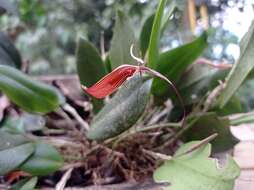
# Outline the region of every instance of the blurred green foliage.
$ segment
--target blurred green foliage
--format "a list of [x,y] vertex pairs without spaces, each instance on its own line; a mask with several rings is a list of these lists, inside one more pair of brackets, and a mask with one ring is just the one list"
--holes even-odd
[[[115,20],[115,13],[118,8],[128,15],[131,25],[135,28],[134,32],[137,38],[145,21],[154,11],[158,2],[150,0],[77,0],[73,1],[69,0],[10,0],[18,7],[19,15],[11,14],[1,16],[0,21],[2,28],[15,33],[16,44],[24,58],[29,61],[29,72],[32,74],[53,74],[72,73],[76,71],[75,62],[75,46],[77,37],[81,35],[93,43],[99,48],[100,44],[101,33],[104,32],[105,46],[106,51],[108,51],[112,37]],[[233,57],[226,51],[229,44],[237,44],[238,40],[236,36],[222,28],[220,23],[220,25],[212,29],[210,43],[211,44],[204,55],[208,58],[219,60],[225,59],[230,62],[234,61]],[[177,7],[180,9],[171,17],[172,21],[165,29],[165,34],[161,41],[161,49],[169,49],[178,46],[187,42],[183,36],[191,36],[191,32],[181,28],[183,17],[183,2],[177,1]],[[220,21],[225,7],[228,6],[228,1],[224,1],[214,5],[215,4],[208,5],[209,12],[211,20],[216,20]],[[222,49],[219,52],[214,49]]]

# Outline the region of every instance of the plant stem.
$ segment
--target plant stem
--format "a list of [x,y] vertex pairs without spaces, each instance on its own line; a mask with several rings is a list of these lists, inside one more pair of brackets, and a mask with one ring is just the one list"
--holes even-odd
[[68,104],[64,104],[62,108],[73,116],[79,123],[84,130],[87,131],[89,130],[89,126],[87,122],[84,121],[73,107]]
[[134,129],[132,129],[123,134],[118,136],[117,138],[116,136],[116,141],[114,143],[114,147],[120,142],[126,138],[136,134],[139,133],[160,128],[169,127],[175,127],[177,128],[182,126],[182,124],[180,123],[161,123],[163,124],[150,125],[150,126]]
[[199,118],[200,117],[197,117],[195,118],[183,128],[176,133],[173,138],[172,138],[161,146],[160,145],[159,149],[163,149],[167,147],[167,146],[171,144],[176,140],[186,131],[190,129]]
[[206,138],[202,140],[198,143],[194,145],[184,152],[176,156],[180,156],[185,155],[192,152],[197,149],[203,146],[204,145],[205,145],[217,137],[218,135],[219,134],[215,133]]
[[171,160],[172,158],[172,156],[159,153],[150,151],[151,150],[142,149],[143,152],[157,159],[167,160]]
[[166,127],[166,128],[168,127],[172,127],[177,128],[182,126],[182,124],[180,123],[176,123],[170,122],[172,123],[166,123],[151,125],[146,127],[135,129],[137,130],[132,133],[136,134],[134,133],[144,132],[155,129],[162,128]]
[[249,123],[254,123],[254,112],[250,112],[248,113],[240,114],[236,114],[228,116],[225,117],[228,118],[230,122],[230,125],[235,125],[233,126]]

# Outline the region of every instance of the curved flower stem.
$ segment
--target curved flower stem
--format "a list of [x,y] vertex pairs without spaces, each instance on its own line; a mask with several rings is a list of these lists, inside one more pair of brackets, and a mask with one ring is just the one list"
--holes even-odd
[[166,77],[160,73],[154,70],[144,66],[140,66],[139,69],[142,71],[147,71],[145,72],[149,73],[154,76],[161,78],[163,80],[164,80],[172,87],[176,94],[182,107],[183,111],[182,127],[183,126],[184,126],[186,118],[186,111],[183,100],[178,90],[174,84]]

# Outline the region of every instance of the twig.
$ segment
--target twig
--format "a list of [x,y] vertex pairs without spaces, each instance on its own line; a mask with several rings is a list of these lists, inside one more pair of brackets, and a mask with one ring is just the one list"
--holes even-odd
[[177,157],[182,156],[188,154],[201,147],[204,145],[205,145],[217,137],[218,135],[219,134],[215,133],[206,138],[202,140],[198,143],[189,148],[189,149],[178,155],[177,156]]
[[156,129],[160,128],[169,127],[177,128],[182,126],[182,124],[180,123],[172,123],[168,122],[170,123],[164,123],[160,124],[152,125],[145,127],[141,128],[137,128],[135,132],[134,130],[132,134],[131,132],[131,135],[134,134],[142,132],[146,132],[147,131]]
[[172,102],[170,105],[166,105],[166,107],[161,111],[160,109],[158,113],[155,113],[153,117],[151,117],[150,122],[149,120],[148,125],[151,125],[157,123],[159,120],[160,122],[160,119],[169,113],[172,108]]
[[90,130],[89,129],[89,126],[87,122],[84,121],[73,107],[68,104],[64,104],[66,105],[63,105],[63,109],[71,114],[79,123],[85,130],[86,131]]
[[221,69],[228,69],[232,68],[232,64],[226,63],[217,63],[213,62],[210,60],[203,58],[201,58],[197,60],[196,63],[197,64],[203,65],[207,65],[214,68]]
[[85,163],[83,162],[74,162],[76,163],[72,163],[64,165],[62,168],[60,168],[61,171],[65,171],[70,169],[73,168],[78,168],[85,165]]
[[[55,137],[54,136],[48,137],[37,137],[37,135],[35,140],[41,139],[39,140],[46,141],[48,143],[49,143],[57,147],[68,147],[77,148],[81,148],[84,146],[80,143],[76,142],[73,141],[75,140],[64,138],[60,138],[59,136]],[[30,135],[27,137],[31,138],[32,136]]]
[[66,127],[68,129],[73,130],[78,133],[80,133],[78,129],[76,128],[74,123],[68,115],[63,109],[64,108],[60,109],[62,108],[58,109],[57,113],[62,117],[64,117],[62,118],[66,121],[63,121],[67,124]]
[[176,133],[173,138],[168,141],[159,147],[158,149],[162,150],[177,140],[183,133],[191,128],[199,118],[200,117],[197,117],[194,119],[183,128]]
[[144,149],[142,149],[143,152],[157,159],[167,160],[171,160],[172,158],[172,156],[167,155],[151,151]]
[[144,132],[155,129],[166,127],[181,127],[182,125],[182,123],[164,123],[162,124],[152,125],[145,127],[140,128],[136,128],[135,126],[127,131],[121,134],[114,138],[110,139],[109,143],[110,142],[115,141],[113,145],[113,147],[116,147],[117,144],[125,139],[138,133]]
[[65,186],[67,182],[71,176],[71,174],[73,170],[73,168],[70,168],[69,170],[65,172],[65,173],[62,177],[61,179],[57,184],[55,189],[58,190],[64,190]]
[[[175,157],[179,157],[190,153],[205,145],[217,137],[219,135],[216,133],[202,140],[196,144],[191,147],[187,150],[176,156]],[[142,149],[143,152],[150,155],[155,158],[165,160],[170,160],[174,157],[167,155],[162,154],[160,153],[154,152],[144,149]]]
[[213,104],[215,100],[221,93],[225,87],[225,83],[224,83],[221,81],[219,81],[219,85],[213,89],[213,90],[208,96],[204,104],[204,109],[201,111],[206,112],[207,112],[210,108],[212,104]]

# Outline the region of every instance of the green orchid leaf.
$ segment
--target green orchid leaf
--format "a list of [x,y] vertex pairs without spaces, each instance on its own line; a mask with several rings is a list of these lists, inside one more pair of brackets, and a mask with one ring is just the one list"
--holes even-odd
[[33,143],[29,143],[23,136],[19,135],[12,135],[8,133],[1,131],[0,132],[0,175],[4,175],[15,169],[20,165],[28,158],[33,154],[34,150],[34,145]]
[[13,66],[19,69],[21,68],[22,64],[22,60],[20,55],[17,49],[16,48],[13,43],[7,35],[2,32],[0,32],[0,64],[3,64]]
[[53,111],[65,102],[65,98],[60,93],[57,89],[43,83],[35,80],[26,75],[20,71],[14,68],[4,65],[0,65],[0,90],[7,95],[10,100],[19,106],[26,111],[30,112],[43,113],[47,113]]
[[[172,81],[177,82],[180,78],[189,65],[195,61],[201,54],[207,46],[207,34],[205,31],[200,37],[196,39],[192,42],[179,47],[172,50],[170,50],[161,54],[158,59],[157,66],[156,70],[165,76]],[[166,96],[169,91],[168,84],[162,80],[158,79],[154,79],[152,91],[156,96]]]
[[253,58],[254,46],[254,21],[253,21],[248,32],[247,33],[243,38],[240,45],[240,49],[241,51],[239,60],[233,66],[233,67],[228,75],[226,79],[226,86],[220,97],[219,102],[221,107],[225,106],[226,104],[245,80],[250,72],[253,70],[254,66]]
[[154,19],[151,33],[148,50],[148,66],[153,69],[155,69],[156,68],[159,55],[159,42],[161,34],[161,28],[163,15],[166,3],[166,0],[160,0]]
[[[95,83],[99,81],[102,77],[106,75],[106,69],[104,64],[96,48],[89,42],[83,38],[79,38],[79,39],[76,51],[76,60],[77,70],[81,84],[88,87],[92,86]],[[94,112],[96,113],[101,109],[103,105],[103,101],[98,99],[92,98],[93,108]]]
[[141,78],[140,75],[129,80],[126,85],[122,86],[112,99],[105,106],[95,117],[92,122],[90,130],[88,132],[88,138],[94,140],[103,140],[114,137],[133,126],[142,114],[144,111],[149,98],[151,84],[152,80],[145,78]]
[[140,39],[140,48],[143,59],[144,58],[149,45],[150,38],[153,25],[155,15],[153,14],[147,18],[143,26],[141,31],[139,41]]
[[22,190],[34,190],[38,180],[38,177],[34,177],[32,178],[23,184],[21,188],[19,189]]
[[131,45],[136,43],[136,39],[132,28],[128,20],[128,18],[122,11],[118,10],[116,14],[116,21],[113,34],[113,38],[111,42],[110,56],[111,64],[112,69],[114,69],[121,65],[126,64],[132,64],[134,63],[133,59],[130,54],[130,49]]
[[13,117],[8,117],[3,123],[2,130],[6,131],[10,133],[14,133],[25,134],[26,132],[37,131],[43,129],[44,126],[46,121],[45,120],[41,115],[29,114],[30,113],[25,113],[20,116],[21,117],[17,117],[11,116]]
[[56,149],[50,145],[40,142],[36,142],[35,145],[35,151],[33,155],[23,164],[18,168],[23,171],[24,171],[36,176],[41,176],[50,174],[58,170],[63,164],[63,159]]

